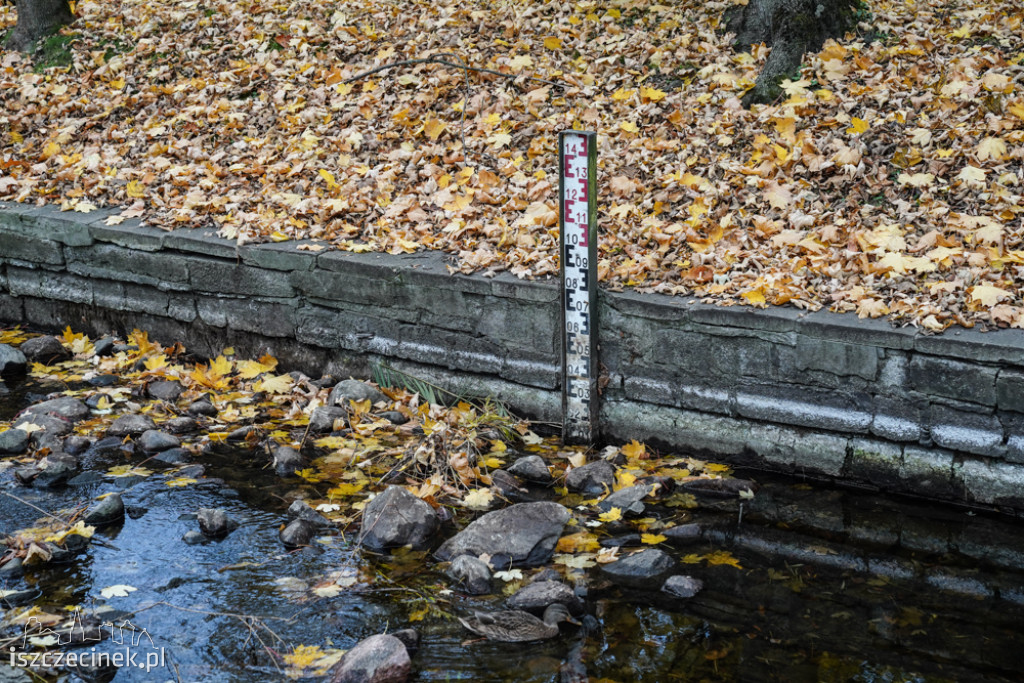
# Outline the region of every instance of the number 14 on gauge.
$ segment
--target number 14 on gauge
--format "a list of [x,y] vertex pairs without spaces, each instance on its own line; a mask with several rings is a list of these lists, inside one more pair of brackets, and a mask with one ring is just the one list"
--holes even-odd
[[563,439],[567,443],[593,443],[597,436],[597,344],[595,318],[597,285],[596,270],[596,132],[566,131],[559,134],[559,194],[561,277],[562,288],[561,307],[563,365],[562,376]]

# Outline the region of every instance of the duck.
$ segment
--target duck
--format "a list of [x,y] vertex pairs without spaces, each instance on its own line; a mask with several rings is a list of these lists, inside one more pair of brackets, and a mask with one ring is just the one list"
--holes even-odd
[[565,604],[553,603],[546,608],[542,619],[522,610],[512,610],[489,613],[475,612],[473,616],[465,618],[460,617],[459,621],[469,630],[490,640],[506,642],[525,642],[553,638],[559,634],[559,623],[563,621],[576,624],[581,623],[572,618]]

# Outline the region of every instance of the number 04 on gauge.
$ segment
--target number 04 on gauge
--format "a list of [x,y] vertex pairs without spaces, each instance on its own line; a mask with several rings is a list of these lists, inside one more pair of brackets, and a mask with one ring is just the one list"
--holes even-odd
[[565,131],[559,134],[559,191],[562,333],[562,349],[563,353],[562,382],[563,441],[572,444],[591,444],[597,439],[597,381],[598,373],[596,323],[597,301],[596,132]]

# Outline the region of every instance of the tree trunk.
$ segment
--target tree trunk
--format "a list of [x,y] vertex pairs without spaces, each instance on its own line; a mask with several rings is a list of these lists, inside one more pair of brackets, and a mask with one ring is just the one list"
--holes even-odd
[[755,87],[744,96],[744,105],[748,107],[755,103],[766,103],[775,100],[781,92],[779,83],[795,73],[805,53],[819,50],[827,39],[840,36],[853,25],[859,0],[749,0],[748,5],[736,7],[726,13],[726,32],[736,33],[734,47],[739,50],[748,50],[753,46],[763,42],[772,48],[766,64],[758,78]]
[[6,44],[6,48],[22,51],[29,51],[38,40],[55,32],[61,27],[72,22],[74,18],[67,0],[17,0],[17,23]]

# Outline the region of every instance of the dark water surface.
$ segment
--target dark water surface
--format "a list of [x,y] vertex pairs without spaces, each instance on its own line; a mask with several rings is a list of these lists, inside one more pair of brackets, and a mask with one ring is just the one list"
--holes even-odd
[[[51,512],[69,508],[109,491],[121,491],[132,513],[122,526],[102,533],[118,550],[92,545],[71,563],[29,570],[23,578],[0,580],[0,589],[38,589],[37,606],[105,605],[135,613],[131,622],[146,629],[167,665],[149,672],[122,667],[114,681],[242,682],[287,680],[267,651],[286,653],[301,645],[346,649],[371,634],[415,626],[423,637],[413,661],[413,681],[645,681],[1021,681],[1024,675],[1024,524],[1008,518],[805,484],[793,480],[747,473],[763,485],[752,501],[706,500],[687,515],[709,527],[705,542],[673,552],[682,557],[728,549],[743,567],[682,564],[680,569],[705,581],[705,590],[688,602],[659,593],[624,592],[605,583],[595,568],[578,584],[597,629],[564,625],[561,639],[525,646],[466,641],[471,637],[456,621],[433,614],[410,624],[427,595],[441,611],[461,614],[500,606],[501,597],[475,598],[444,592],[449,583],[425,558],[363,558],[344,534],[322,539],[315,550],[287,553],[278,538],[288,495],[298,480],[280,480],[268,467],[264,455],[229,449],[201,457],[208,478],[183,488],[170,488],[159,473],[143,478],[97,478],[96,482],[48,492],[17,486],[8,470],[0,474],[0,488]],[[221,541],[189,546],[180,539],[197,526],[193,513],[200,507],[223,507],[241,526]],[[0,495],[0,531],[7,533],[34,524],[40,513]],[[22,384],[0,399],[0,419],[8,419],[37,387]],[[351,586],[331,597],[318,597],[310,588],[332,573],[352,577]],[[115,584],[137,588],[126,596],[102,598],[99,591]],[[82,467],[101,473],[124,460],[91,459]],[[259,624],[231,614],[259,616]],[[679,516],[676,509],[652,512]],[[58,680],[77,680],[64,672]]]

